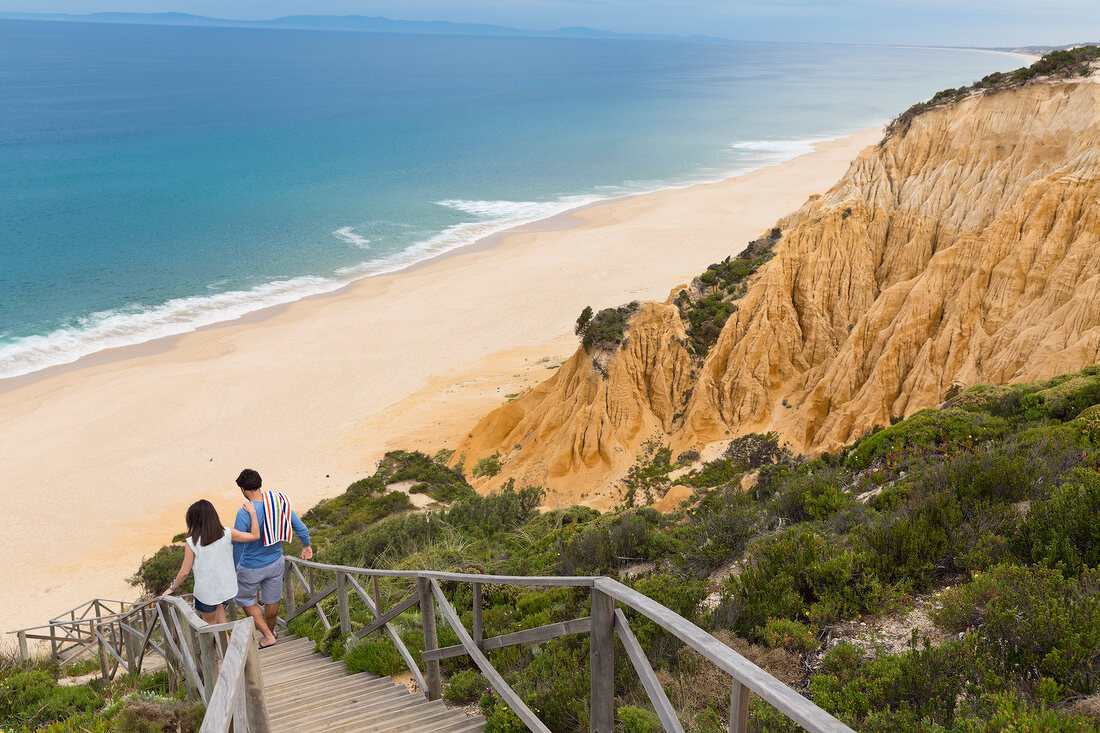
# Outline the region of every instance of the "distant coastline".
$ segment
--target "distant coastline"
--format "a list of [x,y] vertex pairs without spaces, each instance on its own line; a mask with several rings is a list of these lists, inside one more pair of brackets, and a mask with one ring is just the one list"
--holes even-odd
[[728,43],[732,41],[728,39],[697,35],[688,36],[622,33],[582,27],[567,27],[550,30],[520,29],[497,25],[435,21],[418,21],[400,20],[377,16],[362,16],[298,15],[259,20],[224,19],[184,13],[101,12],[88,14],[0,12],[0,20],[19,20],[205,27],[214,27],[388,33],[413,33],[435,35],[466,35],[507,37],[684,41]]

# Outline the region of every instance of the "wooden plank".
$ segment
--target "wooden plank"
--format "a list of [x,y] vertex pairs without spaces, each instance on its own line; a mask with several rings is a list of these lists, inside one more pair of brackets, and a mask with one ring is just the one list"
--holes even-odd
[[749,713],[749,702],[751,695],[750,690],[735,679],[732,686],[729,725],[730,733],[747,733],[747,728]]
[[346,576],[345,572],[337,571],[336,576],[338,612],[341,635],[346,635],[351,633],[351,627],[350,610],[347,587]]
[[255,627],[251,617],[247,617],[237,622],[231,636],[212,695],[207,705],[200,733],[226,733],[235,712],[236,702],[242,694],[248,652],[254,644],[253,633]]
[[471,636],[466,632],[457,613],[446,598],[436,580],[430,580],[432,592],[447,623],[458,636],[460,641],[467,649],[472,659],[497,693],[508,706],[530,730],[539,733],[551,733],[549,728],[544,724],[539,719],[506,682],[499,672],[495,669],[481,650],[476,647]]
[[418,593],[414,593],[371,623],[365,627],[353,633],[355,637],[361,639],[384,626],[419,602],[420,598]]
[[[391,624],[386,624],[384,629],[402,657],[414,679],[421,690],[427,690],[427,684],[415,660]],[[354,577],[349,575],[348,580],[354,590],[371,612],[377,619],[378,609],[372,602]]]
[[379,578],[376,576],[371,576],[374,604],[377,609],[382,609],[382,604],[379,582]]
[[855,733],[850,728],[694,624],[642,594],[608,578],[599,578],[594,587],[645,616],[678,638],[788,717],[812,733]]
[[29,651],[26,632],[20,630],[17,634],[20,658],[23,662],[29,660]]
[[628,621],[621,609],[614,609],[615,629],[631,662],[634,667],[666,733],[685,733],[682,725],[662,686],[631,629]]
[[612,597],[593,586],[591,593],[590,664],[590,733],[614,733],[615,699],[614,672],[614,602]]
[[[418,599],[420,604],[424,642],[424,652],[430,652],[438,648],[438,639],[435,618],[435,610],[432,589],[434,582],[427,578],[418,578]],[[437,700],[441,698],[442,692],[442,681],[439,660],[425,660],[428,686],[426,692],[429,700]]]
[[[483,651],[487,651],[517,644],[528,643],[532,644],[541,643],[562,636],[581,633],[588,633],[590,629],[590,617],[584,617],[502,635],[483,640],[480,647]],[[438,649],[430,653],[426,651],[421,655],[426,662],[429,658],[440,659],[463,655],[467,653],[463,645],[455,645]]]

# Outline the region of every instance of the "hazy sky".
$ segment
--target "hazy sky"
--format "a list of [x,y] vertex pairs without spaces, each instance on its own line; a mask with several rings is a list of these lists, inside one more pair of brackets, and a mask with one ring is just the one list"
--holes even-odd
[[258,19],[299,13],[380,15],[401,19],[491,23],[533,29],[580,25],[625,32],[695,33],[741,39],[887,43],[1006,45],[1053,44],[1100,40],[1100,0],[134,0],[0,0],[0,11],[88,13],[98,11],[160,12],[175,11],[227,18]]

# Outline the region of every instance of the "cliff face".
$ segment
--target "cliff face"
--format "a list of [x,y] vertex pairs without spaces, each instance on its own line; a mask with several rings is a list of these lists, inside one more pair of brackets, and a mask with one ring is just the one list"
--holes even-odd
[[863,152],[838,184],[779,223],[783,231],[772,258],[753,277],[706,359],[693,368],[675,308],[649,304],[636,316],[622,351],[610,357],[606,378],[582,349],[546,384],[484,418],[460,450],[472,460],[499,449],[507,460],[501,476],[542,482],[568,501],[619,478],[643,441],[656,431],[676,449],[699,447],[751,431],[776,430],[795,450],[818,453],[850,442],[872,426],[941,402],[950,392],[981,382],[1032,381],[1075,370],[1100,360],[1100,83],[1046,81],[970,99],[917,116],[907,131]]
[[611,475],[620,475],[634,461],[636,446],[650,436],[664,436],[674,429],[692,383],[690,355],[684,345],[685,333],[677,308],[664,304],[644,303],[632,318],[629,333],[620,348],[611,351],[579,349],[548,381],[497,409],[480,422],[456,453],[454,461],[464,460],[468,470],[480,458],[499,452],[505,468],[492,484],[514,477],[519,484],[531,483],[553,487],[552,499],[568,504],[597,498],[602,484]]

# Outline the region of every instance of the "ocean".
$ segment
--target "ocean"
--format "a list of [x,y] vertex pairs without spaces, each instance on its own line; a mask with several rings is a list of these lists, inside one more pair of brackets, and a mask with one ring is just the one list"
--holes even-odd
[[0,378],[23,375],[103,350],[194,330],[262,308],[337,289],[353,279],[397,269],[473,242],[482,236],[610,197],[717,179],[785,160],[810,150],[813,143],[877,125],[933,92],[1023,64],[1005,55],[955,50],[825,45],[409,35],[311,31],[0,21]]

